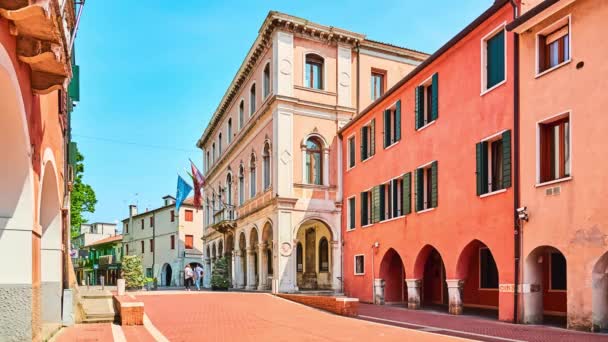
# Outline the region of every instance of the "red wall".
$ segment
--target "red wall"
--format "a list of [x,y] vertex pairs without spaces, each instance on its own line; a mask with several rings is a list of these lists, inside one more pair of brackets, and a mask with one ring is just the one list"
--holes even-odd
[[[490,248],[498,267],[500,284],[513,284],[514,267],[513,262],[513,190],[509,187],[505,192],[482,198],[476,196],[476,143],[487,137],[513,127],[513,35],[507,31],[507,64],[506,83],[481,96],[481,39],[496,28],[512,19],[512,9],[508,4],[389,96],[381,101],[342,132],[344,176],[344,199],[356,196],[356,228],[346,232],[347,210],[343,210],[344,261],[345,287],[346,294],[368,302],[372,300],[372,282],[374,277],[378,278],[380,264],[386,252],[392,248],[398,253],[405,267],[405,278],[421,279],[430,245],[436,249],[443,259],[447,279],[464,279],[469,282],[468,272],[462,272],[471,260],[458,261],[465,247],[477,239]],[[434,210],[419,214],[414,212],[414,184],[412,179],[412,213],[403,217],[361,228],[360,223],[360,192],[392,179],[434,160],[438,160],[438,207]],[[439,73],[439,115],[435,123],[419,131],[414,130],[414,88],[435,73]],[[383,149],[383,110],[401,99],[401,140],[387,150]],[[376,118],[376,154],[363,163],[360,159],[360,128],[372,118]],[[513,293],[503,291],[500,295],[500,319],[509,320],[513,318]],[[347,139],[354,134],[356,138],[356,164],[351,170],[346,170],[348,152]],[[365,254],[365,275],[354,275],[354,257],[358,254]],[[495,298],[486,298],[484,294],[467,294],[466,298],[487,305],[495,305]],[[372,253],[372,246],[376,241],[380,247]]]

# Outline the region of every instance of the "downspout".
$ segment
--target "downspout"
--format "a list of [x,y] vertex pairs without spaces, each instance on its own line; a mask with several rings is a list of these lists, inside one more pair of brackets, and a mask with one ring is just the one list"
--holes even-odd
[[356,92],[357,96],[356,101],[356,112],[355,116],[359,114],[360,107],[359,102],[360,104],[360,44],[358,41],[356,45],[357,56],[356,71],[357,69],[356,88]]
[[[155,212],[153,212],[152,221],[153,219],[153,227],[152,225],[153,231],[152,242],[153,264],[152,262],[153,275],[155,274],[154,270],[155,264],[156,247],[155,234],[156,221],[155,216]],[[153,278],[158,278],[156,277],[155,277]]]
[[[519,172],[520,164],[520,129],[519,117],[520,113],[519,100],[520,89],[519,72],[519,34],[514,33],[514,104],[514,124],[513,128],[514,132],[514,159],[513,163],[514,167],[513,173],[514,177],[514,272],[514,314],[513,323],[518,323],[519,319],[519,298],[520,268],[522,233],[519,217],[516,209],[520,207],[520,176]],[[515,0],[510,0],[513,10],[513,17],[515,20],[518,16],[518,7]]]

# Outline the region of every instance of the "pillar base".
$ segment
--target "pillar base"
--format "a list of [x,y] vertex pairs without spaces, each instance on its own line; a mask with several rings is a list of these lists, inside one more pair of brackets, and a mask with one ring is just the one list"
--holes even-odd
[[408,309],[417,310],[421,308],[421,286],[422,282],[421,279],[406,279],[408,298]]
[[446,280],[447,285],[448,289],[449,303],[449,313],[455,315],[460,315],[463,313],[463,309],[462,292],[464,284],[464,280],[458,279],[453,279],[449,280]]

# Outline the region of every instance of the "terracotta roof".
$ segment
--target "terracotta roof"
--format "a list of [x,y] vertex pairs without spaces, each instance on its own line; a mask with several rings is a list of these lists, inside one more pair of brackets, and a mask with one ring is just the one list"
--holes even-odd
[[108,237],[94,242],[85,246],[85,247],[89,247],[113,242],[120,241],[122,240],[122,235],[117,235],[109,237]]

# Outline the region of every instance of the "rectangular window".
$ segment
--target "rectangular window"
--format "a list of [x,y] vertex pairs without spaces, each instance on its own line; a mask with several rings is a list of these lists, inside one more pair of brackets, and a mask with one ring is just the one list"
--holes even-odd
[[569,16],[558,21],[539,33],[537,34],[538,58],[538,68],[537,73],[540,73],[558,66],[570,60],[570,18]]
[[567,276],[566,260],[562,253],[556,252],[550,252],[550,275],[551,273],[550,282],[550,290],[567,290],[567,283],[566,274]]
[[384,113],[384,149],[400,140],[401,136],[401,102],[399,99],[392,107],[385,110]]
[[381,199],[383,204],[381,206],[381,218],[386,220],[401,216],[403,212],[402,199],[403,201],[402,186],[403,178],[397,178],[389,181],[388,183],[381,185]]
[[193,211],[191,210],[185,210],[185,221],[190,222],[194,221],[193,220]]
[[188,249],[193,249],[193,235],[185,235],[185,248]]
[[306,55],[305,76],[305,86],[309,88],[318,89],[320,90],[323,89],[323,61],[322,57],[312,54]]
[[438,73],[435,73],[427,80],[417,87],[415,89],[415,126],[417,130],[420,129],[434,121],[438,118]]
[[142,255],[144,252],[144,241],[142,241],[144,240],[140,241],[141,251]]
[[347,229],[350,230],[355,229],[355,224],[356,210],[355,203],[356,205],[355,197],[352,197],[348,199],[348,205],[347,209],[348,221]]
[[170,249],[173,250],[175,249],[175,237],[176,236],[172,235],[170,237]]
[[153,216],[149,218],[150,227],[154,227],[154,218]]
[[425,166],[421,167],[416,170],[415,184],[416,190],[416,212],[437,207],[438,201],[438,192],[437,188],[438,176],[438,171],[437,160]]
[[142,231],[144,228],[144,219],[142,219],[140,220],[141,226]]
[[153,254],[154,250],[154,240],[152,239],[149,240],[150,244],[150,252],[152,252]]
[[375,119],[372,119],[370,122],[361,128],[361,161],[365,160],[369,158],[375,154]]
[[125,231],[127,235],[129,232],[129,227],[128,223],[125,223]]
[[371,100],[374,101],[379,98],[384,94],[385,88],[385,72],[373,70],[371,74]]
[[509,130],[476,144],[476,153],[477,167],[476,171],[477,177],[477,196],[507,188],[511,186],[511,131]]
[[485,91],[492,88],[505,80],[505,31],[504,27],[500,27],[497,32],[492,32],[488,38],[484,38],[482,42],[483,46],[483,54],[482,58],[483,72],[483,83],[482,90]]
[[355,166],[355,137],[353,136],[348,139],[348,167],[351,168]]
[[126,250],[125,254],[128,255],[129,255],[129,246],[127,243],[125,246],[125,252]]
[[540,182],[547,182],[571,176],[570,175],[571,170],[570,151],[570,127],[569,116],[557,120],[539,124],[540,160]]
[[367,225],[371,223],[372,206],[371,191],[366,191],[361,193],[361,225],[362,227]]
[[175,221],[175,214],[174,210],[171,210],[170,213],[170,221],[173,222]]
[[364,265],[364,255],[355,255],[355,261],[354,274],[357,275],[363,275],[365,270]]
[[485,289],[498,289],[498,276],[497,267],[494,259],[489,249],[484,247],[479,249],[479,264],[480,284],[480,288]]

